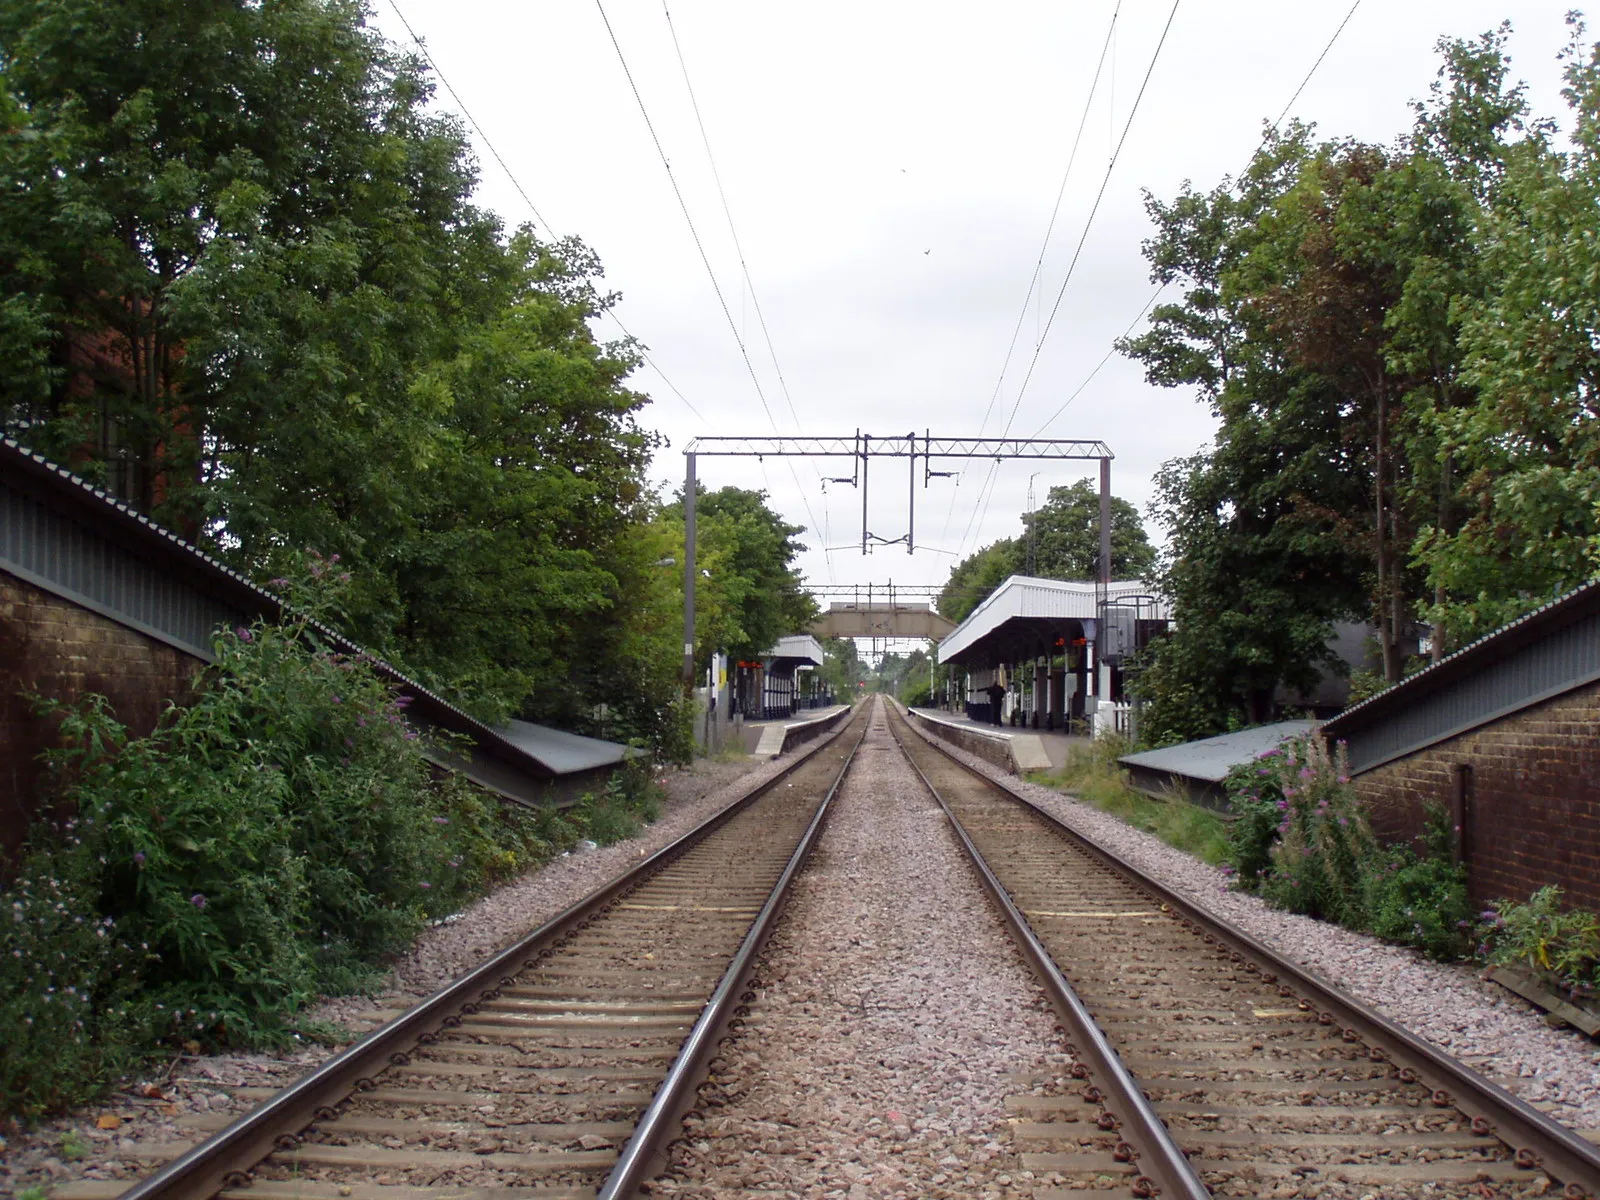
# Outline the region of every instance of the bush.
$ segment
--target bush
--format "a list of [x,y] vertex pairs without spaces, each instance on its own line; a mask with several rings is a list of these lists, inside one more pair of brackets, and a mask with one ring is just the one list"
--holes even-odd
[[1430,811],[1425,853],[1420,855],[1406,847],[1393,848],[1368,875],[1366,900],[1371,932],[1388,940],[1410,945],[1437,959],[1455,959],[1471,954],[1477,923],[1468,894],[1465,866],[1455,861],[1455,832],[1445,811],[1436,806]]
[[1526,966],[1547,977],[1576,997],[1589,998],[1600,992],[1600,914],[1580,909],[1563,909],[1561,888],[1551,885],[1536,891],[1525,905],[1509,900],[1498,901],[1482,915],[1488,925],[1480,953],[1494,964]]
[[1299,738],[1230,771],[1226,783],[1234,818],[1228,833],[1228,858],[1238,889],[1258,892],[1270,905],[1368,931],[1440,958],[1456,958],[1468,953],[1476,931],[1463,868],[1454,861],[1454,831],[1441,809],[1430,812],[1425,850],[1420,854],[1407,847],[1382,848],[1377,842],[1349,780],[1342,743],[1330,757],[1319,738]]
[[[15,881],[2,898],[13,919],[0,925],[0,1109],[29,1117],[79,1102],[162,1043],[265,1046],[293,1037],[295,1014],[318,994],[348,992],[370,984],[384,959],[408,945],[428,921],[586,834],[602,841],[628,836],[655,813],[649,762],[636,760],[598,800],[567,813],[508,807],[433,765],[403,715],[405,703],[367,663],[320,648],[311,618],[223,632],[194,704],[167,712],[151,736],[133,739],[98,697],[73,707],[41,705],[58,716],[64,748],[47,756],[69,822],[33,830]],[[300,612],[317,614],[315,598],[301,597]]]
[[1234,766],[1223,782],[1233,817],[1228,830],[1228,861],[1234,872],[1236,884],[1241,890],[1256,891],[1262,877],[1271,868],[1271,851],[1278,838],[1280,826],[1288,806],[1284,791],[1290,760],[1282,749],[1270,750],[1251,762]]

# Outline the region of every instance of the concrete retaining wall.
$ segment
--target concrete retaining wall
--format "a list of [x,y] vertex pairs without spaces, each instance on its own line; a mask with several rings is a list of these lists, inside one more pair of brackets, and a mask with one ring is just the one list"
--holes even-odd
[[985,760],[1013,774],[1019,774],[1012,750],[1010,738],[986,734],[973,729],[936,720],[910,709],[903,709],[916,728],[928,736],[937,738]]
[[853,710],[853,706],[847,706],[834,713],[806,722],[788,725],[785,730],[780,754],[787,752],[798,746],[814,740],[836,728],[840,723],[848,719]]

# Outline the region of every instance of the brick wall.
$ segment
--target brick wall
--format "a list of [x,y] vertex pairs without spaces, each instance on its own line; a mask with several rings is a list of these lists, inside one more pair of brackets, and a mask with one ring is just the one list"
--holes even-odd
[[1600,910],[1600,684],[1591,684],[1363,773],[1356,778],[1357,789],[1372,808],[1374,826],[1385,838],[1409,838],[1422,832],[1425,805],[1432,800],[1450,809],[1464,797],[1463,847],[1472,895],[1480,902],[1505,897],[1524,901],[1533,890],[1550,883],[1561,885],[1572,905]]
[[94,692],[108,697],[118,718],[139,735],[150,732],[167,703],[187,701],[200,660],[61,598],[0,570],[0,866],[13,855],[38,810],[41,775],[38,753],[56,744],[52,722],[35,715],[23,692],[27,691],[70,701]]

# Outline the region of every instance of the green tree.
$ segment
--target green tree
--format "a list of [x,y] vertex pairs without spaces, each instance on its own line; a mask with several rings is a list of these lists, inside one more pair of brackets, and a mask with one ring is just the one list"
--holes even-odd
[[[1081,479],[1070,486],[1051,487],[1045,503],[1031,513],[1022,514],[1023,533],[1017,540],[1022,572],[1033,576],[1063,580],[1090,580],[1099,579],[1099,495],[1097,485]],[[1112,577],[1116,579],[1143,579],[1154,566],[1155,556],[1137,509],[1124,499],[1111,496]]]
[[0,7],[0,232],[0,344],[9,366],[0,386],[0,423],[31,445],[75,466],[263,581],[305,547],[338,559],[355,578],[338,615],[346,631],[487,720],[517,714],[582,726],[598,704],[642,713],[670,703],[671,691],[635,691],[652,672],[616,614],[650,598],[650,574],[631,559],[632,527],[652,517],[642,475],[656,441],[636,423],[644,399],[623,384],[636,359],[629,344],[598,344],[589,326],[615,298],[599,290],[599,262],[575,239],[547,245],[471,205],[477,171],[458,121],[429,111],[432,86],[421,63],[368,30],[359,0],[286,0],[201,6],[141,0],[46,0]]
[[[788,524],[768,506],[766,492],[727,486],[711,492],[701,485],[698,493],[696,562],[702,573],[696,584],[696,655],[702,661],[719,649],[735,659],[755,659],[773,646],[779,638],[806,630],[819,613],[814,600],[806,590],[793,562],[805,547],[795,539],[805,528]],[[682,544],[682,496],[667,512],[677,528],[680,549]]]
[[1460,303],[1462,380],[1472,391],[1469,402],[1441,413],[1435,426],[1462,475],[1464,517],[1455,528],[1444,522],[1422,530],[1416,550],[1436,586],[1429,615],[1467,641],[1596,576],[1600,554],[1600,436],[1596,433],[1595,397],[1600,386],[1600,71],[1600,48],[1583,45],[1584,28],[1575,18],[1567,60],[1565,93],[1573,119],[1570,150],[1557,150],[1544,122],[1495,155],[1478,244],[1484,274],[1494,285]]
[[999,539],[970,555],[953,568],[935,603],[936,609],[946,618],[959,623],[975,609],[1006,579],[1020,570],[1020,546],[1016,539]]

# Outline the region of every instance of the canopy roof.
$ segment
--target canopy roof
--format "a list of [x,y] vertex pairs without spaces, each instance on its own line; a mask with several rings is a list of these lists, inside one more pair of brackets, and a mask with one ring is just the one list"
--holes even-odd
[[[1040,652],[1057,637],[1087,636],[1096,617],[1096,584],[1092,581],[1064,581],[1016,575],[1009,577],[938,645],[939,662],[985,663],[1012,660]],[[1147,606],[1141,616],[1163,620],[1170,619],[1170,604],[1154,595],[1147,582],[1131,580],[1110,582],[1105,592],[1107,600],[1145,598]]]
[[779,660],[796,665],[810,665],[820,667],[826,662],[823,649],[817,638],[809,634],[797,634],[780,638],[776,644],[764,653],[763,657],[769,660]]

